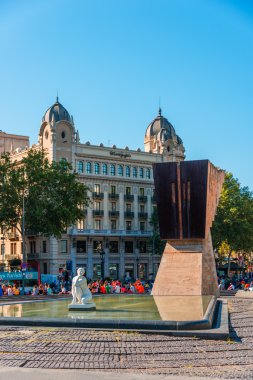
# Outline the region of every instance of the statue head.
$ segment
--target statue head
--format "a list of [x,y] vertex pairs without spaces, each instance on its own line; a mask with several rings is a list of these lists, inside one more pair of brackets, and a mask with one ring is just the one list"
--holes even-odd
[[85,272],[84,268],[78,268],[77,270],[77,274],[81,276],[83,276]]

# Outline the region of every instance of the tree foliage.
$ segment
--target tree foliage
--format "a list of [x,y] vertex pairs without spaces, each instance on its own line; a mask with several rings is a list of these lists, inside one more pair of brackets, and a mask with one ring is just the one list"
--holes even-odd
[[19,162],[11,160],[8,154],[3,155],[0,161],[0,225],[5,225],[5,231],[15,226],[21,233],[21,229],[23,214],[23,203],[24,201],[25,219],[25,229],[26,233],[31,231],[35,234],[52,235],[59,238],[69,225],[75,224],[77,220],[84,218],[84,208],[88,206],[89,200],[87,194],[87,187],[78,181],[77,175],[72,169],[71,165],[65,161],[50,163],[43,151],[30,150],[28,154]]
[[231,173],[226,173],[225,179],[215,220],[212,229],[213,246],[219,251],[224,246],[224,241],[228,247],[229,254],[230,256],[232,251],[247,253],[253,251],[253,195],[247,187],[241,187],[237,179],[235,179]]
[[152,227],[152,235],[150,239],[150,244],[152,244],[152,254],[155,255],[162,255],[163,252],[165,247],[166,242],[160,239],[159,224],[158,217],[157,208],[154,208],[154,211],[149,222]]

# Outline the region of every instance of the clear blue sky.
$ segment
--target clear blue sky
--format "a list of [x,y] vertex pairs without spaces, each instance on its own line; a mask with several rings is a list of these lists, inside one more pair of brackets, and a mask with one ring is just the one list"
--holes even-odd
[[73,116],[82,142],[89,141],[93,144],[115,145],[119,147],[143,148],[144,134],[147,126],[157,114],[160,96],[163,114],[174,126],[178,135],[182,138],[185,146],[187,159],[209,159],[216,165],[233,173],[241,183],[253,190],[253,127],[253,2],[248,0],[19,0],[0,0],[0,87],[1,129],[9,133],[29,135],[31,144],[36,142],[42,116],[48,107],[54,103],[58,91],[60,101]]

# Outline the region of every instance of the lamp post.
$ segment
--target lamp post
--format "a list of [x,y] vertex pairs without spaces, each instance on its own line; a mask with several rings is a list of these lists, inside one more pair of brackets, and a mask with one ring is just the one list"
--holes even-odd
[[104,279],[104,264],[105,256],[105,252],[101,249],[99,253],[100,253],[101,265],[101,278]]
[[24,295],[25,293],[25,274],[27,262],[26,252],[25,237],[25,192],[23,192],[22,205],[22,272],[23,276],[22,285],[22,291]]

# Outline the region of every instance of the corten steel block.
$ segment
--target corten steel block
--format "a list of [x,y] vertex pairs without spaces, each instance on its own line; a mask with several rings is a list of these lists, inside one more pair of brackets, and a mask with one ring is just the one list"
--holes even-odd
[[158,163],[153,165],[155,188],[155,192],[157,204],[160,233],[161,238],[170,240],[185,239],[206,239],[213,221],[218,203],[220,193],[224,179],[224,171],[220,170],[215,167],[207,160],[197,160],[195,161],[183,161],[179,163],[172,162],[168,163]]

